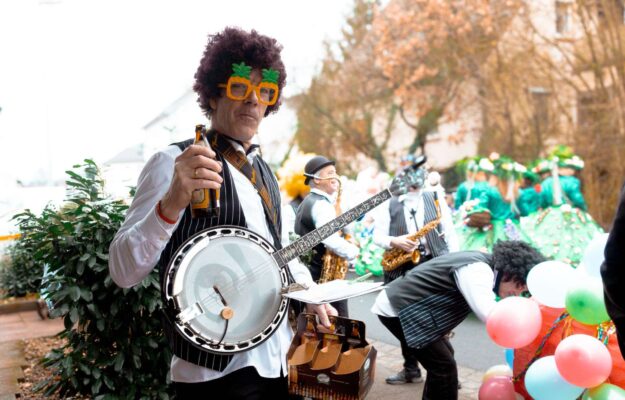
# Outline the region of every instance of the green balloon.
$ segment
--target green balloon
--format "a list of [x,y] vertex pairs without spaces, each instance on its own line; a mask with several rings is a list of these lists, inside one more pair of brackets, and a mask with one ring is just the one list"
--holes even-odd
[[602,283],[585,280],[587,281],[580,281],[571,286],[567,292],[565,300],[566,309],[572,318],[584,324],[591,325],[596,325],[610,320],[605,306]]
[[607,383],[601,385],[594,388],[589,389],[585,391],[582,400],[625,400],[625,390],[615,385]]

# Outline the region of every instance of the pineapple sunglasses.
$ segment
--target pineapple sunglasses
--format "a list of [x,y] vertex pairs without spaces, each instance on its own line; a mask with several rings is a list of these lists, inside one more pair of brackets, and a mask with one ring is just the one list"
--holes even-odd
[[263,81],[258,84],[260,85],[253,85],[248,78],[237,76],[231,76],[226,84],[219,84],[217,87],[226,88],[226,96],[232,100],[239,101],[245,100],[251,93],[254,90],[258,99],[259,103],[269,106],[275,104],[278,98],[279,88],[276,83]]

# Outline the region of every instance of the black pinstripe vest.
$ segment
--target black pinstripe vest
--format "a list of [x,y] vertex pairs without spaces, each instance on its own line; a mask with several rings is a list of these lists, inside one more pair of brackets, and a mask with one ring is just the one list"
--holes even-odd
[[406,275],[388,284],[386,288],[386,293],[391,304],[398,314],[406,341],[410,347],[421,348],[438,340],[462,322],[470,312],[470,308],[459,289],[455,279],[454,273],[456,269],[473,263],[484,262],[490,266],[492,258],[490,254],[483,253],[476,251],[464,251],[451,253],[437,257],[422,264],[406,273]]
[[[165,270],[171,258],[183,243],[190,237],[196,233],[210,228],[224,225],[247,226],[245,216],[235,189],[234,181],[225,159],[218,152],[217,159],[222,162],[223,168],[222,176],[223,181],[220,193],[220,212],[218,217],[208,218],[191,218],[190,207],[185,210],[180,222],[162,253],[158,264],[160,273],[161,287],[164,281]],[[207,352],[197,347],[176,332],[171,322],[174,316],[166,314],[163,319],[163,327],[174,355],[188,362],[204,367],[220,371],[224,370],[232,359],[232,355],[218,355]],[[258,155],[256,158],[264,181],[272,201],[278,212],[278,222],[277,233],[281,232],[280,194],[278,184],[270,168]],[[193,143],[192,139],[174,144],[183,150]],[[281,242],[275,243],[276,248],[281,249]]]
[[[328,201],[326,198],[319,194],[311,192],[305,198],[299,206],[297,212],[294,227],[295,234],[302,236],[316,229],[315,225],[312,218],[312,209],[315,203],[319,201]],[[318,281],[320,277],[323,264],[323,257],[326,251],[326,248],[324,244],[320,242],[312,249],[312,256],[310,265],[307,266],[310,270],[313,281]]]
[[[389,235],[395,237],[404,235],[408,233],[407,224],[405,216],[403,203],[399,201],[398,197],[393,197],[390,201],[389,208],[390,218]],[[425,237],[433,258],[449,252],[447,244],[443,237],[439,236],[437,232],[442,232],[442,224],[439,223],[436,229],[430,231]],[[423,226],[429,222],[437,218],[436,206],[434,199],[434,194],[431,192],[423,192],[424,216]],[[415,266],[411,262],[399,267],[392,271],[384,272],[385,278],[385,282],[389,282],[404,274]]]

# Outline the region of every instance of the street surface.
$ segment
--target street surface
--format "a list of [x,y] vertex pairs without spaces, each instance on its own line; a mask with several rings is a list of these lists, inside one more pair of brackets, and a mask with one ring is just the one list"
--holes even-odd
[[[485,371],[492,366],[506,363],[504,349],[495,344],[489,337],[486,331],[485,325],[471,313],[468,318],[454,330],[455,336],[450,340],[455,350],[456,360],[459,366],[467,367],[476,370]],[[366,338],[398,346],[399,342],[379,321],[376,315],[372,314],[370,309],[378,292],[349,299],[349,307],[350,317],[366,323]],[[347,279],[353,279],[348,274]]]

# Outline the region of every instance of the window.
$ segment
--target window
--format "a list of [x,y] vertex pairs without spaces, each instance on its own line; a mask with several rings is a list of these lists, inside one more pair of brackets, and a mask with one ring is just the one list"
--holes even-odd
[[600,22],[605,22],[607,18],[613,19],[617,22],[621,24],[625,24],[625,7],[624,0],[596,0],[597,12]]
[[533,107],[533,116],[534,128],[537,135],[542,136],[548,133],[550,120],[549,100],[550,94],[546,89],[539,87],[534,87],[530,89],[531,100]]
[[569,32],[571,27],[570,25],[571,15],[571,3],[567,2],[560,1],[556,1],[555,5],[556,7],[556,32],[561,34]]

